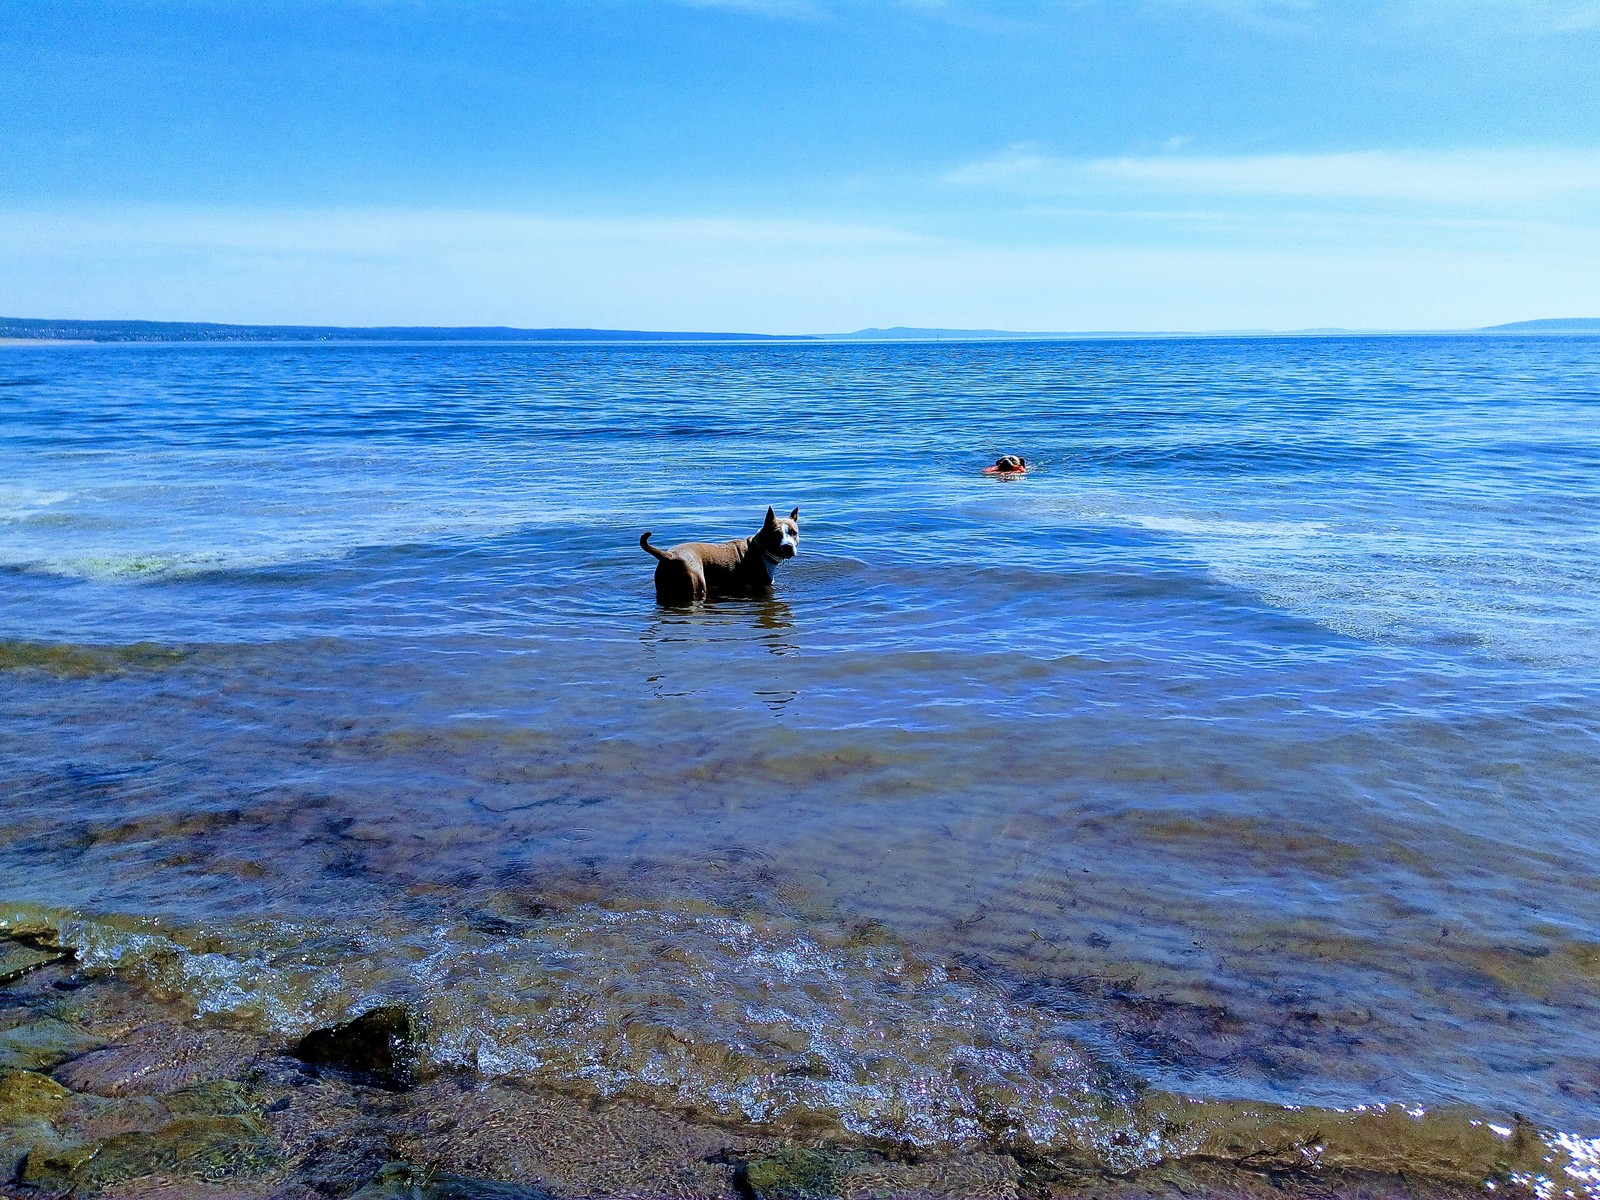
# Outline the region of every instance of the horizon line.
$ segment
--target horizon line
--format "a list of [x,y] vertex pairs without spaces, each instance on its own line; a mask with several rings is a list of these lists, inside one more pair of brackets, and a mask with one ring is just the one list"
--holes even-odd
[[[770,333],[719,331],[647,330],[573,326],[526,327],[510,325],[342,325],[336,324],[155,320],[139,318],[37,318],[0,316],[0,343],[35,342],[118,343],[396,341],[516,342],[739,341],[755,342],[1051,340],[1209,337],[1340,336],[1438,336],[1515,333],[1600,333],[1600,318],[1544,318],[1462,328],[1361,328],[1321,326],[1290,329],[1256,328],[1169,330],[1148,329],[1016,330],[971,327],[869,326],[852,331],[825,333]],[[284,334],[321,335],[295,338]]]

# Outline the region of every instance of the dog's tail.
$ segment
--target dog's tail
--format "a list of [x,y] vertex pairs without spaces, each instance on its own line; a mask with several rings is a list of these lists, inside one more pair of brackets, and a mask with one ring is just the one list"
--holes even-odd
[[651,545],[649,541],[652,535],[651,531],[646,531],[641,536],[639,540],[640,547],[659,560],[664,561],[675,561],[670,554],[664,552]]

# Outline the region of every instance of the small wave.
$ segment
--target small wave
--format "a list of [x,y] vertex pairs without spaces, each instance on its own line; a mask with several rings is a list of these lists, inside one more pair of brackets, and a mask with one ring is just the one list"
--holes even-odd
[[1317,536],[1327,531],[1326,522],[1264,521],[1249,521],[1210,517],[1142,514],[1125,518],[1140,527],[1153,531],[1199,537],[1207,537],[1285,540],[1298,540]]
[[183,554],[136,553],[122,554],[96,554],[73,557],[37,560],[8,564],[13,571],[94,582],[153,582],[203,576],[221,571],[233,571],[268,568],[294,561],[290,556],[265,554],[247,555],[214,551]]

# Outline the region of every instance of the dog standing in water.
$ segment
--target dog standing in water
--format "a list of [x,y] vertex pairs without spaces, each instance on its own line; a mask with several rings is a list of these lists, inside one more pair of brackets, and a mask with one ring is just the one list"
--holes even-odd
[[785,518],[779,518],[769,506],[761,531],[751,537],[720,543],[688,542],[661,551],[650,544],[651,532],[641,534],[640,546],[658,560],[654,577],[658,604],[679,605],[716,596],[760,597],[770,593],[776,568],[796,553],[798,541],[798,506]]

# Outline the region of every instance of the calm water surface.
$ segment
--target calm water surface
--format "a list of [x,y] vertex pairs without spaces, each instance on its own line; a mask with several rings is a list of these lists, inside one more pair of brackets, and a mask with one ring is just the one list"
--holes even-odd
[[[196,1008],[293,1035],[395,996],[421,1012],[434,1061],[751,1119],[802,1118],[929,1145],[1007,1127],[1045,1144],[1105,1136],[1140,1090],[1288,1105],[1465,1104],[1593,1137],[1600,1125],[1600,339],[1386,338],[912,345],[47,347],[0,350],[0,920],[52,925],[89,955],[191,996]],[[771,600],[660,610],[637,537],[722,539],[754,533],[767,504],[801,507],[802,547]],[[1002,450],[1027,455],[1034,472],[1009,483],[979,473]]]

